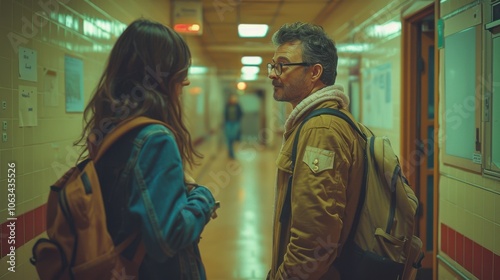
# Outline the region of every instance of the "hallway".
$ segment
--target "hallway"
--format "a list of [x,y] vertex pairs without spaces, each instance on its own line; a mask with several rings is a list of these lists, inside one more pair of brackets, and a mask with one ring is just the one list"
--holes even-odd
[[229,160],[225,155],[217,157],[207,165],[197,179],[200,184],[206,185],[213,191],[215,198],[221,202],[221,207],[218,211],[218,217],[207,225],[201,239],[200,248],[207,272],[208,279],[213,280],[248,280],[265,279],[271,262],[272,225],[275,179],[275,161],[278,151],[278,147],[272,149],[261,146],[255,143],[242,142],[236,148],[236,160]]

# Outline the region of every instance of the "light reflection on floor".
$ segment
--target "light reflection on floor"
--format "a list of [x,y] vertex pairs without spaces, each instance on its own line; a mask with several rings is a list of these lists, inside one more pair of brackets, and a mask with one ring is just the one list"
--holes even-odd
[[253,143],[242,143],[236,150],[237,160],[230,160],[224,155],[215,159],[211,165],[197,180],[202,184],[208,185],[221,203],[217,219],[211,221],[205,229],[200,244],[200,249],[209,280],[242,280],[265,279],[271,262],[271,248],[272,222],[274,195],[276,149],[267,149]]

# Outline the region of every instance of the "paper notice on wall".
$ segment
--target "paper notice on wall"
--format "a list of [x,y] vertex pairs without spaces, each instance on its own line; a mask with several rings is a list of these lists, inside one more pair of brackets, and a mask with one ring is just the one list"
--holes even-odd
[[65,55],[65,85],[66,107],[66,112],[83,112],[84,108],[83,79],[84,81],[83,72],[83,62],[81,59]]
[[58,85],[57,72],[53,70],[46,70],[46,71],[43,77],[44,83],[44,90],[43,94],[44,98],[44,104],[45,106],[56,107],[59,105],[59,94]]
[[35,87],[23,86],[19,86],[19,127],[32,126],[37,126],[38,122],[37,115],[37,88]]
[[19,79],[36,82],[37,80],[37,51],[31,49],[20,47],[18,52],[19,56]]
[[369,68],[363,70],[362,118],[362,123],[370,127],[375,127],[389,129],[393,128],[393,116],[392,83],[392,65],[389,63]]

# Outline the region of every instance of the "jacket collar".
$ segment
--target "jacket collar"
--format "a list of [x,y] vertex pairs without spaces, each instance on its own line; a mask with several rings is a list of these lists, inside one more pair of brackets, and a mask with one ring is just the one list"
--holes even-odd
[[294,127],[297,121],[301,119],[302,116],[312,108],[325,101],[333,100],[337,101],[339,105],[339,109],[346,108],[348,107],[350,101],[348,96],[344,92],[343,86],[338,85],[331,85],[323,88],[313,93],[301,101],[292,111],[287,119],[285,123],[285,133]]

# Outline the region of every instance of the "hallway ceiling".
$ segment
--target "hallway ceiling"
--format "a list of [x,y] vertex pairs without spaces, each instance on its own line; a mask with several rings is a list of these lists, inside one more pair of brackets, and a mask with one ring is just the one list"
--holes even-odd
[[[203,34],[198,38],[207,55],[215,62],[219,75],[235,78],[240,76],[242,64],[241,56],[261,56],[263,60],[260,69],[259,77],[267,77],[266,64],[271,61],[275,48],[271,42],[271,37],[283,24],[298,21],[308,22],[320,24],[327,17],[331,16],[335,9],[342,0],[201,0],[203,7]],[[269,28],[266,36],[262,38],[239,38],[238,33],[238,27],[239,23],[268,24]]]

